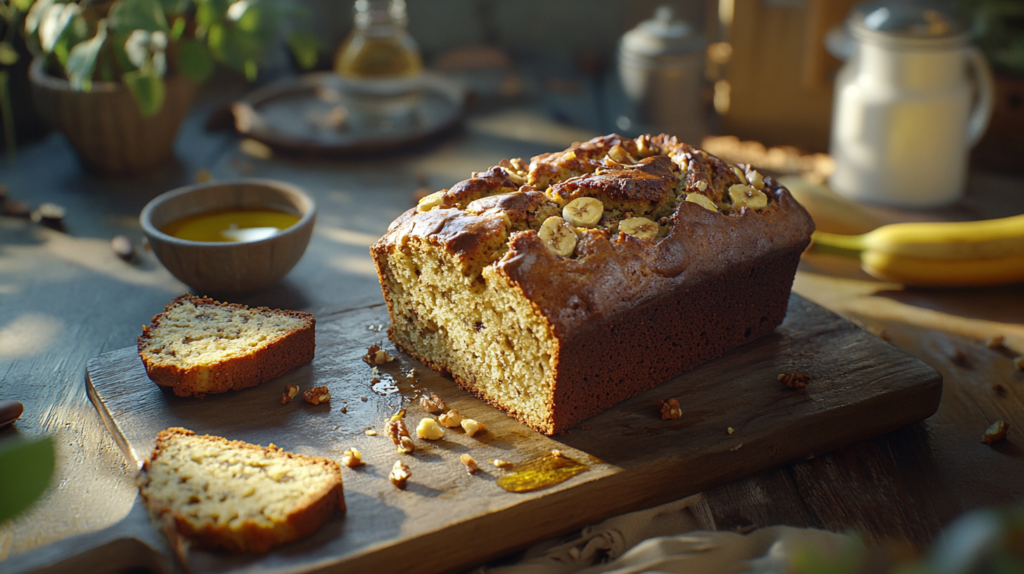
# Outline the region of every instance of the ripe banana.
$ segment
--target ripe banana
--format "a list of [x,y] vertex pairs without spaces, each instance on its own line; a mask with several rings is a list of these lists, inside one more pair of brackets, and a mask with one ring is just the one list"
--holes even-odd
[[918,286],[976,286],[1002,284],[1024,281],[1024,214],[1000,219],[966,222],[905,223],[886,225],[862,235],[854,236],[815,232],[811,251],[859,257],[863,269],[873,277]]
[[768,201],[767,195],[751,186],[744,184],[734,184],[727,189],[735,207],[746,206],[754,210],[760,209],[766,206]]
[[719,212],[718,208],[710,198],[698,193],[690,193],[685,196],[685,201],[695,203],[710,211]]
[[577,227],[592,228],[596,226],[601,219],[604,207],[601,201],[597,199],[589,197],[579,197],[568,203],[563,209],[563,218],[570,224]]
[[565,223],[561,217],[553,216],[545,220],[538,232],[539,237],[546,247],[555,254],[565,257],[571,256],[577,244],[577,236],[570,226]]
[[625,219],[619,223],[618,230],[626,234],[634,236],[641,239],[650,239],[657,236],[659,228],[657,223],[645,217],[633,217]]

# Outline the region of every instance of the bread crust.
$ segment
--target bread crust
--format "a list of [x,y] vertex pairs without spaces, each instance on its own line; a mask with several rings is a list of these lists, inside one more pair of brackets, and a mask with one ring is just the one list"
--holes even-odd
[[[611,227],[581,230],[573,258],[556,255],[543,244],[535,228],[515,229],[515,222],[524,220],[520,206],[532,204],[530,194],[541,193],[532,185],[521,186],[517,196],[490,195],[507,193],[510,170],[517,160],[508,161],[448,190],[439,208],[423,213],[413,209],[400,216],[371,250],[394,324],[396,308],[390,283],[389,256],[410,244],[423,251],[437,250],[465,264],[463,275],[488,265],[545,318],[555,340],[548,384],[549,420],[533,421],[481,392],[473,382],[424,356],[391,327],[388,335],[400,348],[494,406],[547,434],[559,433],[625,399],[771,331],[783,321],[799,257],[808,244],[815,225],[807,213],[783,186],[766,176],[759,184],[767,203],[757,209],[734,204],[728,213],[712,211],[683,197],[696,194],[728,206],[729,188],[762,176],[746,165],[734,166],[664,135],[644,140],[662,151],[628,165],[611,165],[601,157],[617,146],[616,154],[640,154],[637,141],[612,135],[573,145],[569,150],[534,157],[529,167],[529,183],[548,187],[543,193],[563,204],[577,197],[598,197],[607,208],[654,218],[670,218],[667,232],[652,240],[610,231]],[[511,229],[505,250],[498,257],[487,258],[503,208]],[[488,209],[466,209],[475,203]]]
[[[346,509],[340,466],[335,461],[322,457],[313,457],[285,452],[274,446],[265,447],[208,435],[198,436],[192,431],[177,426],[159,432],[152,455],[144,464],[138,479],[140,494],[154,522],[162,527],[172,523],[178,533],[184,536],[198,547],[214,550],[221,549],[239,552],[263,553],[274,547],[312,534],[336,512],[344,513]],[[296,509],[285,517],[284,522],[276,522],[271,528],[246,520],[236,530],[207,520],[196,525],[185,516],[175,513],[169,505],[150,496],[147,490],[151,463],[159,458],[166,443],[178,436],[193,437],[221,444],[226,449],[262,451],[265,455],[305,461],[306,463],[322,465],[338,478],[336,482],[320,490],[307,493],[296,505]]]
[[253,311],[296,317],[304,322],[302,327],[291,332],[270,344],[259,348],[248,354],[214,362],[185,368],[177,365],[155,360],[146,351],[151,339],[167,313],[179,305],[190,302],[197,307],[206,306],[215,306],[227,309],[250,309],[244,305],[218,302],[209,298],[193,296],[186,293],[168,303],[163,313],[154,316],[149,326],[143,326],[143,333],[137,339],[139,354],[150,379],[158,385],[170,388],[176,395],[184,397],[193,396],[200,398],[210,393],[219,393],[251,387],[275,378],[311,361],[315,354],[315,317],[309,313],[257,307]]

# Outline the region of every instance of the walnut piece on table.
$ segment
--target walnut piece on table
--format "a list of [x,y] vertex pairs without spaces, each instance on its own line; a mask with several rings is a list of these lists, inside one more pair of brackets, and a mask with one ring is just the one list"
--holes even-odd
[[363,361],[372,367],[374,367],[394,360],[394,357],[390,355],[377,344],[373,344],[368,349],[367,354],[363,356]]
[[412,475],[410,468],[408,465],[399,460],[395,462],[394,466],[389,474],[389,480],[396,488],[405,489],[407,485],[407,482]]
[[318,405],[324,403],[329,402],[331,397],[329,391],[326,386],[316,386],[304,392],[303,396],[306,401],[314,405]]
[[777,379],[789,387],[795,389],[800,390],[805,389],[812,380],[812,376],[810,374],[802,373],[786,373],[778,375]]
[[427,396],[425,395],[420,398],[420,406],[426,411],[430,413],[440,413],[446,410],[447,406],[443,399],[434,394]]
[[439,415],[439,422],[444,426],[448,428],[457,428],[461,426],[462,418],[456,409],[451,409],[446,413]]
[[281,398],[281,404],[286,404],[291,402],[298,392],[299,388],[297,385],[286,385],[282,393]]
[[672,420],[681,418],[682,415],[680,406],[678,400],[674,398],[671,398],[667,400],[662,400],[660,399],[656,401],[656,406],[660,412],[661,418],[664,420]]
[[460,456],[460,461],[464,466],[468,474],[473,475],[479,470],[479,466],[477,464],[475,460],[471,455],[465,453]]
[[350,468],[355,468],[364,464],[361,452],[353,447],[348,449],[342,454],[341,463]]
[[987,428],[982,438],[983,443],[990,445],[1005,438],[1011,426],[1002,420],[998,420]]

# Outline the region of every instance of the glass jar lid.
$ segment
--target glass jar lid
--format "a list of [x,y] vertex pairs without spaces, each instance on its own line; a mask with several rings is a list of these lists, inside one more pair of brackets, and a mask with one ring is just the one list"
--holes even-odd
[[883,2],[872,2],[860,5],[853,9],[848,20],[849,27],[854,36],[860,39],[919,45],[929,45],[964,42],[967,36],[967,26],[954,13],[940,5],[929,2],[895,2],[890,0]]
[[702,37],[694,31],[690,25],[681,20],[674,19],[674,12],[670,6],[660,6],[655,12],[654,18],[642,22],[624,34],[620,45],[624,53],[651,58],[699,52],[703,51],[705,42]]

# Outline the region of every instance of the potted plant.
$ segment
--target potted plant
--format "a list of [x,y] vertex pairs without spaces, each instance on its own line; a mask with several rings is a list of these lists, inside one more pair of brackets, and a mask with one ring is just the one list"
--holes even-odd
[[[12,6],[25,11],[24,29],[30,48],[38,55],[29,70],[37,104],[55,127],[64,132],[86,166],[103,174],[123,174],[147,170],[171,157],[175,136],[195,94],[197,84],[204,82],[218,62],[243,73],[251,80],[256,78],[258,59],[280,38],[279,29],[288,3],[271,0],[12,0]],[[300,63],[316,60],[316,45],[311,36],[295,34],[288,42]]]

